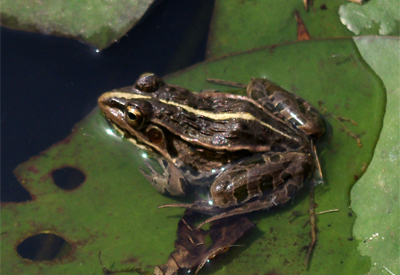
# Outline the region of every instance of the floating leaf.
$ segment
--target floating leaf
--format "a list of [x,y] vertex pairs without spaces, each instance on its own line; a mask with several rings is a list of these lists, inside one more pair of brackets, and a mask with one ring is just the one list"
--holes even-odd
[[[358,127],[351,125],[347,126],[362,137],[363,147],[359,148],[355,140],[348,136],[335,120],[327,118],[333,129],[332,138],[320,143],[319,150],[323,172],[326,183],[316,187],[315,201],[318,205],[316,212],[333,209],[341,211],[317,216],[318,238],[316,247],[311,259],[309,270],[305,271],[303,267],[306,252],[305,248],[309,243],[309,228],[304,226],[308,221],[308,200],[306,192],[294,199],[293,204],[278,210],[262,211],[249,215],[252,221],[257,221],[257,228],[260,232],[251,236],[245,235],[238,243],[247,245],[244,251],[230,251],[223,261],[226,265],[220,274],[243,274],[251,272],[262,274],[274,273],[291,274],[328,274],[338,268],[347,274],[364,274],[370,267],[369,259],[356,253],[357,242],[352,241],[352,229],[354,218],[349,208],[350,203],[349,192],[353,184],[362,175],[372,156],[377,138],[380,132],[385,102],[385,92],[380,80],[365,64],[351,40],[329,40],[325,41],[309,41],[283,45],[278,47],[267,47],[263,50],[253,51],[203,63],[170,76],[167,81],[194,89],[202,85],[206,89],[218,88],[223,92],[234,88],[221,86],[217,87],[213,84],[203,84],[203,79],[214,78],[245,83],[252,77],[265,77],[308,100],[316,106],[322,101],[325,107],[337,116],[350,118],[358,122]],[[294,214],[299,212],[304,213],[299,217]],[[214,271],[219,267],[208,267]]]
[[360,242],[358,247],[362,255],[367,255],[371,257],[372,264],[369,274],[380,274],[384,273],[399,274],[400,270],[399,254],[400,255],[399,237],[400,220],[399,187],[400,178],[399,174],[400,142],[399,132],[400,88],[399,82],[400,68],[400,38],[363,37],[354,39],[360,53],[373,70],[380,76],[387,90],[387,102],[382,131],[373,158],[367,171],[351,190],[351,206],[357,215],[354,230],[354,235]]
[[[350,130],[361,136],[363,147],[359,148],[354,140],[345,133],[333,119],[327,118],[333,129],[319,145],[319,154],[326,183],[316,187],[315,201],[318,205],[316,212],[337,208],[341,211],[317,216],[318,241],[311,259],[309,270],[302,269],[306,251],[302,248],[309,244],[308,216],[306,212],[308,208],[307,188],[285,207],[250,214],[248,218],[257,224],[250,234],[246,234],[227,252],[204,266],[201,272],[213,271],[217,274],[279,273],[286,274],[330,274],[332,270],[340,270],[347,274],[364,274],[370,269],[370,260],[356,253],[357,243],[350,240],[354,217],[348,216],[349,190],[371,159],[380,131],[384,110],[385,92],[380,80],[361,58],[353,40],[344,40],[306,41],[258,50],[202,63],[164,79],[169,82],[195,90],[220,88],[225,91],[232,88],[218,86],[205,82],[205,78],[217,78],[246,83],[253,77],[265,77],[296,93],[318,107],[318,101],[323,101],[325,107],[337,116],[348,117],[358,122],[358,127],[349,125]],[[183,213],[182,209],[156,209],[160,205],[178,201],[157,193],[146,180],[137,168],[146,166],[141,161],[146,155],[113,131],[96,108],[85,120],[78,124],[71,136],[20,166],[15,171],[17,177],[34,198],[28,203],[2,204],[2,252],[4,264],[1,269],[6,273],[23,274],[39,272],[51,274],[89,274],[101,272],[102,266],[99,261],[98,252],[102,251],[102,263],[109,269],[114,270],[133,266],[152,272],[155,266],[167,261],[168,255],[172,252],[177,224]],[[14,248],[29,236],[49,232],[66,240],[73,247],[65,257],[48,262],[33,262],[18,256]],[[81,171],[85,177],[83,183],[55,185],[53,172],[68,167]],[[71,176],[72,180],[83,179],[79,176]],[[184,202],[190,202],[190,198],[185,198]]]
[[352,32],[357,35],[377,34],[384,35],[400,35],[400,29],[399,25],[400,21],[400,2],[396,0],[377,0],[375,1],[367,1],[362,5],[358,5],[354,3],[348,3],[341,6],[339,12],[341,22]]
[[103,1],[90,0],[78,1],[57,1],[45,0],[39,1],[19,0],[17,1],[9,0],[2,1],[1,20],[1,25],[7,27],[20,30],[37,32],[73,38],[92,45],[99,49],[105,48],[119,39],[138,22],[143,15],[154,0]]
[[210,31],[207,54],[208,58],[213,58],[227,54],[251,49],[264,46],[296,41],[297,39],[297,25],[295,15],[295,10],[298,11],[312,39],[313,38],[329,38],[351,36],[352,34],[341,24],[337,13],[341,4],[343,4],[343,0],[318,1],[314,1],[307,13],[301,0],[288,0],[283,3],[279,1],[269,0],[256,0],[250,1],[232,0],[228,1],[220,0],[216,0],[212,22],[210,27]]

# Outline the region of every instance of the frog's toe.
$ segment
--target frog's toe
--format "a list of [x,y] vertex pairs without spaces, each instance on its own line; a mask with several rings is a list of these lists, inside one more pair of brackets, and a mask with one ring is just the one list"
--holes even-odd
[[172,165],[162,166],[164,173],[162,174],[159,173],[149,165],[146,166],[149,168],[149,173],[146,173],[143,169],[139,168],[139,169],[143,175],[159,193],[166,195],[177,196],[186,196],[186,190],[188,185],[185,179],[177,168]]

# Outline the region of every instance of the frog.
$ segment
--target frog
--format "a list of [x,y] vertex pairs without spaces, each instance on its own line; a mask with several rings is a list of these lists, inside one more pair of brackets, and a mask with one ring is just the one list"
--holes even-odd
[[182,207],[206,214],[210,216],[201,225],[217,220],[285,204],[298,193],[305,183],[314,177],[319,164],[314,143],[324,136],[326,129],[324,120],[318,111],[309,103],[298,96],[287,91],[271,81],[264,78],[253,78],[246,87],[246,95],[219,92],[215,90],[207,90],[196,93],[177,85],[164,83],[163,79],[152,73],[145,73],[139,77],[133,86],[112,90],[101,95],[97,101],[102,113],[113,127],[122,133],[124,137],[154,153],[162,168],[162,173],[158,172],[148,164],[149,172],[140,169],[144,176],[159,193],[172,196],[186,196],[191,186],[202,186],[208,189],[208,198],[189,203],[166,204],[159,207]]

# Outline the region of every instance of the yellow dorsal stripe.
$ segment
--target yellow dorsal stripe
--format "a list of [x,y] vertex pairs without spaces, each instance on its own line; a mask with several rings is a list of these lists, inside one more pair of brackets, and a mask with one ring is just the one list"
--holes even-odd
[[[251,114],[246,112],[226,113],[216,113],[208,111],[196,109],[192,107],[182,104],[171,101],[169,101],[162,99],[157,99],[161,102],[167,105],[175,106],[184,109],[189,112],[197,115],[209,118],[212,120],[222,120],[233,119],[238,118],[251,121],[256,121],[268,128],[290,139],[294,139],[291,136],[258,119]],[[108,98],[113,97],[131,99],[153,99],[152,97],[148,96],[129,93],[119,92],[110,92],[102,95],[101,97]]]
[[165,104],[171,105],[183,108],[184,109],[191,113],[209,118],[213,120],[222,120],[233,119],[238,118],[251,121],[256,121],[268,128],[290,139],[292,139],[292,137],[274,128],[270,125],[258,119],[251,114],[246,112],[226,113],[216,113],[203,110],[196,109],[192,107],[174,102],[160,99],[159,101]]

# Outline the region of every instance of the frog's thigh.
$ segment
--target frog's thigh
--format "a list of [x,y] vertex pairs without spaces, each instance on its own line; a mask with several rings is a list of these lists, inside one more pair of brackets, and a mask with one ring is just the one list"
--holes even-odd
[[280,187],[269,194],[265,194],[256,199],[246,203],[240,205],[232,209],[213,216],[207,219],[201,223],[198,227],[200,227],[205,224],[214,221],[222,219],[233,216],[240,215],[248,213],[255,211],[268,209],[275,206],[286,203],[290,200],[292,195],[290,193],[291,191],[287,187],[291,186],[297,188],[296,179],[292,178],[287,181],[285,185]]
[[[259,179],[269,174],[274,174],[274,180],[285,178],[285,179],[279,186],[272,188],[272,183],[270,183],[271,187],[270,191],[264,191],[263,193],[259,193],[257,198],[247,202],[251,198],[251,192],[248,191],[252,188],[244,189],[249,193],[245,194],[249,197],[239,203],[236,203],[237,207],[216,215],[204,221],[199,227],[206,223],[233,216],[252,212],[263,209],[267,209],[288,202],[302,186],[304,182],[313,173],[312,156],[308,154],[295,152],[291,152],[289,153],[283,153],[279,155],[282,161],[280,161],[280,167],[275,167],[271,161],[267,162],[264,166],[270,172],[258,174],[258,175],[254,177]],[[224,195],[220,194],[220,197],[216,196],[219,200],[229,201],[230,200],[236,200],[240,193],[235,191],[225,193]],[[251,179],[251,171],[257,167],[246,167],[248,179]],[[259,186],[262,186],[263,182],[259,182]],[[252,184],[249,180],[248,187]],[[288,161],[290,161],[284,165],[283,164]],[[270,155],[269,158],[274,157]],[[236,191],[241,189],[237,188]],[[214,199],[214,205],[216,204]]]
[[[288,192],[292,195],[302,186],[304,181],[312,174],[313,168],[313,160],[310,154],[299,152],[284,152],[277,154],[260,154],[244,160],[238,163],[225,171],[213,184],[210,189],[211,196],[213,200],[214,205],[221,208],[225,208],[242,204],[255,197],[260,197],[267,193],[273,193],[282,186],[287,186],[287,190],[283,193]],[[283,199],[279,199],[277,204],[283,203]]]
[[179,169],[174,165],[165,160],[166,159],[159,158],[158,161],[160,165],[163,170],[163,174],[158,173],[148,162],[144,162],[150,171],[150,174],[146,173],[143,169],[139,168],[142,173],[155,189],[162,194],[174,196],[185,196],[186,192],[187,184],[186,180]]

